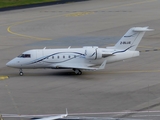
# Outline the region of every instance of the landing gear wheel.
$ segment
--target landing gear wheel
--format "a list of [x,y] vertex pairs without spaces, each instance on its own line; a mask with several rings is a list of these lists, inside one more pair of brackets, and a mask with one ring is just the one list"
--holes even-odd
[[20,72],[19,75],[22,76],[23,76],[23,72]]
[[82,75],[82,71],[79,71],[78,75]]
[[81,75],[82,73],[82,71],[78,69],[73,69],[73,71],[74,71],[76,75]]
[[23,75],[22,69],[18,70],[20,71],[19,74],[20,76],[24,76]]

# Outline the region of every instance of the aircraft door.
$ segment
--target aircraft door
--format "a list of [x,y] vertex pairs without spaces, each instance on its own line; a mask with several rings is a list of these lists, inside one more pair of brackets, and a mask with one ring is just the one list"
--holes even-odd
[[37,50],[36,53],[36,61],[37,59],[36,66],[39,67],[37,66],[42,67],[43,65],[43,50]]

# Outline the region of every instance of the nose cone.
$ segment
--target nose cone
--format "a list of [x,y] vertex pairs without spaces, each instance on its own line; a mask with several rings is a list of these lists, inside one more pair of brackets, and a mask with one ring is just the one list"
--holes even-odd
[[7,64],[6,62],[6,66],[10,67],[14,67],[14,63],[12,59],[11,62],[10,60]]
[[18,60],[16,59],[18,58],[15,58],[13,59],[7,63],[6,62],[6,66],[10,67],[19,68],[20,65]]

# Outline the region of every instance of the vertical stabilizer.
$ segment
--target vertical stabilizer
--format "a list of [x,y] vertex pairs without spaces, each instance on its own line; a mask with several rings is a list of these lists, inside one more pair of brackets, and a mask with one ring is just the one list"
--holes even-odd
[[154,29],[148,29],[148,27],[132,27],[134,28],[130,28],[126,33],[115,45],[115,49],[122,50],[129,50],[133,51],[136,50],[137,47],[140,42],[146,31],[151,31]]

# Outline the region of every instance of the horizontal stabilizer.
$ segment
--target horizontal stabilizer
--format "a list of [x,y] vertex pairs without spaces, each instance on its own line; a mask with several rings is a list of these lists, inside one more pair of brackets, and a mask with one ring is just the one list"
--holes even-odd
[[144,32],[149,31],[153,31],[155,29],[148,29],[148,27],[137,27],[133,28],[133,31],[138,32]]

